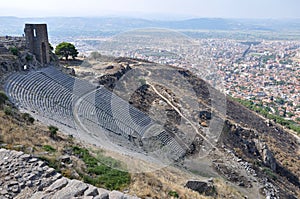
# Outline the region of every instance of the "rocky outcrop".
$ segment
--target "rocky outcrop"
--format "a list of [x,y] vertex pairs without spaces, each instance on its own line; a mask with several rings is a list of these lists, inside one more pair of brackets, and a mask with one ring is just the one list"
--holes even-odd
[[206,196],[211,196],[215,194],[215,189],[213,185],[212,181],[202,181],[194,180],[190,180],[186,183],[185,187],[186,187],[192,190],[196,191],[201,194],[208,195]]
[[270,168],[274,171],[276,171],[276,164],[277,166],[276,160],[273,155],[271,151],[269,149],[267,145],[263,142],[259,142],[257,143],[256,144],[258,149],[261,155],[262,159],[262,160],[265,165],[266,166]]
[[[13,37],[7,36],[5,37],[0,37],[0,80],[5,74],[9,74],[13,72],[22,71],[27,71],[31,69],[37,69],[43,67],[43,64],[41,64],[33,53],[32,54],[28,48],[27,49],[25,37]],[[51,65],[59,67],[59,61],[57,57],[54,53],[50,52],[50,57]],[[74,76],[74,71],[72,70],[67,70],[63,72],[65,72],[69,74],[73,74]]]
[[113,74],[105,75],[101,76],[98,80],[100,85],[105,85],[107,88],[112,89],[114,88],[117,81],[127,72],[131,70],[131,67],[129,66],[125,67],[122,67],[120,70]]
[[43,161],[22,152],[13,151],[4,149],[0,149],[0,198],[8,198],[29,199],[52,198],[67,199],[71,198],[100,199],[139,199],[136,197],[127,195],[117,191],[110,191],[87,184],[77,180],[71,180],[64,177],[52,168],[48,167]]

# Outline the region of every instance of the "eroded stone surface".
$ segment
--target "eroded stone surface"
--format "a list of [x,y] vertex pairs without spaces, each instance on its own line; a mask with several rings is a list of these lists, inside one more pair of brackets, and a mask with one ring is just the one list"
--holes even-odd
[[73,180],[63,177],[52,168],[45,166],[45,163],[36,158],[22,152],[13,151],[4,149],[0,149],[0,198],[14,198],[23,199],[27,198],[36,199],[50,199],[54,198],[61,199],[77,198],[106,199],[137,199],[137,197],[129,196],[117,191],[110,191],[87,184],[77,180]]

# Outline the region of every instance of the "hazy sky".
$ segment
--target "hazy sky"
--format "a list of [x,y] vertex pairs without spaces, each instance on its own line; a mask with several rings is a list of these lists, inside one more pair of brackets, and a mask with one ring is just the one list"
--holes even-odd
[[30,17],[61,16],[105,16],[109,15],[120,16],[131,16],[149,18],[161,18],[162,19],[170,17],[213,17],[236,18],[300,18],[300,0],[2,0],[0,3],[0,16],[7,16]]

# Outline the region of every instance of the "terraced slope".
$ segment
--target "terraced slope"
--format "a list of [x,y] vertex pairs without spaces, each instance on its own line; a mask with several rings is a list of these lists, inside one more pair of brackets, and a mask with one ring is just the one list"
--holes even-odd
[[108,132],[112,132],[117,135],[122,136],[123,139],[131,141],[137,146],[143,146],[143,139],[144,134],[156,135],[156,140],[163,146],[167,147],[169,153],[172,158],[179,158],[185,154],[184,148],[158,124],[146,114],[131,105],[104,87],[97,87],[84,80],[72,77],[65,74],[52,67],[48,67],[37,71],[32,71],[27,74],[15,74],[9,77],[5,85],[5,89],[12,102],[19,107],[43,117],[49,119],[49,123],[58,124],[63,125],[71,129],[77,130],[82,133],[104,137]]

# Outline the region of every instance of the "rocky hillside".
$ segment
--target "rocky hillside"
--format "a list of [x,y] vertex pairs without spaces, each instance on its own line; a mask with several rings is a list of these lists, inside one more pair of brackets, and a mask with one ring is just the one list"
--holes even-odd
[[[296,198],[300,197],[300,185],[299,181],[300,177],[300,162],[299,137],[272,121],[265,119],[253,111],[249,110],[213,88],[200,78],[188,71],[182,69],[131,59],[119,58],[112,61],[101,60],[101,56],[96,63],[89,65],[89,74],[82,75],[85,69],[79,67],[75,68],[78,75],[94,82],[104,85],[121,96],[122,92],[119,88],[123,89],[125,93],[135,86],[133,82],[140,82],[142,86],[137,89],[131,96],[130,103],[139,109],[150,114],[153,109],[163,114],[166,114],[167,118],[163,118],[157,119],[164,121],[165,127],[171,134],[179,136],[188,129],[180,129],[179,124],[182,119],[174,107],[191,115],[192,121],[200,125],[199,130],[203,136],[208,128],[214,129],[212,118],[218,118],[224,121],[220,136],[215,149],[211,151],[208,159],[206,163],[212,167],[218,174],[233,184],[237,189],[245,191],[256,188],[256,191],[268,198]],[[195,164],[201,164],[192,160],[195,155],[200,152],[203,144],[203,139],[196,136],[190,147],[190,151],[183,160],[177,163],[179,167],[204,175],[207,175],[209,171],[204,169],[195,169]],[[169,86],[165,86],[158,82],[162,82],[157,78],[166,79],[175,86],[179,78],[170,76],[167,72],[170,68],[177,71],[193,88],[196,96],[185,96],[189,94],[183,90],[177,91],[177,95],[174,92]],[[199,102],[199,107],[186,107],[178,102],[184,97],[193,98]],[[226,111],[224,112],[214,109],[213,104],[221,101],[225,102]],[[155,92],[163,93],[164,99]],[[176,106],[172,107],[166,100],[171,102]],[[247,193],[248,197],[259,197]],[[134,75],[129,75],[133,72]]]
[[16,71],[23,71],[25,64],[27,69],[41,67],[41,66],[33,54],[29,53],[30,52],[26,49],[25,42],[25,38],[21,37],[12,37],[6,36],[8,37],[0,37],[0,75],[2,76],[6,73]]
[[[27,71],[33,69],[37,69],[43,67],[36,58],[34,54],[30,53],[26,47],[25,38],[23,37],[13,37],[7,36],[5,37],[0,37],[0,86],[2,86],[4,78],[8,75],[14,72],[18,72]],[[50,52],[50,58],[51,62],[50,65],[55,66],[59,68],[65,72],[69,74],[74,75],[73,71],[63,67],[59,65],[57,56],[52,52]]]

